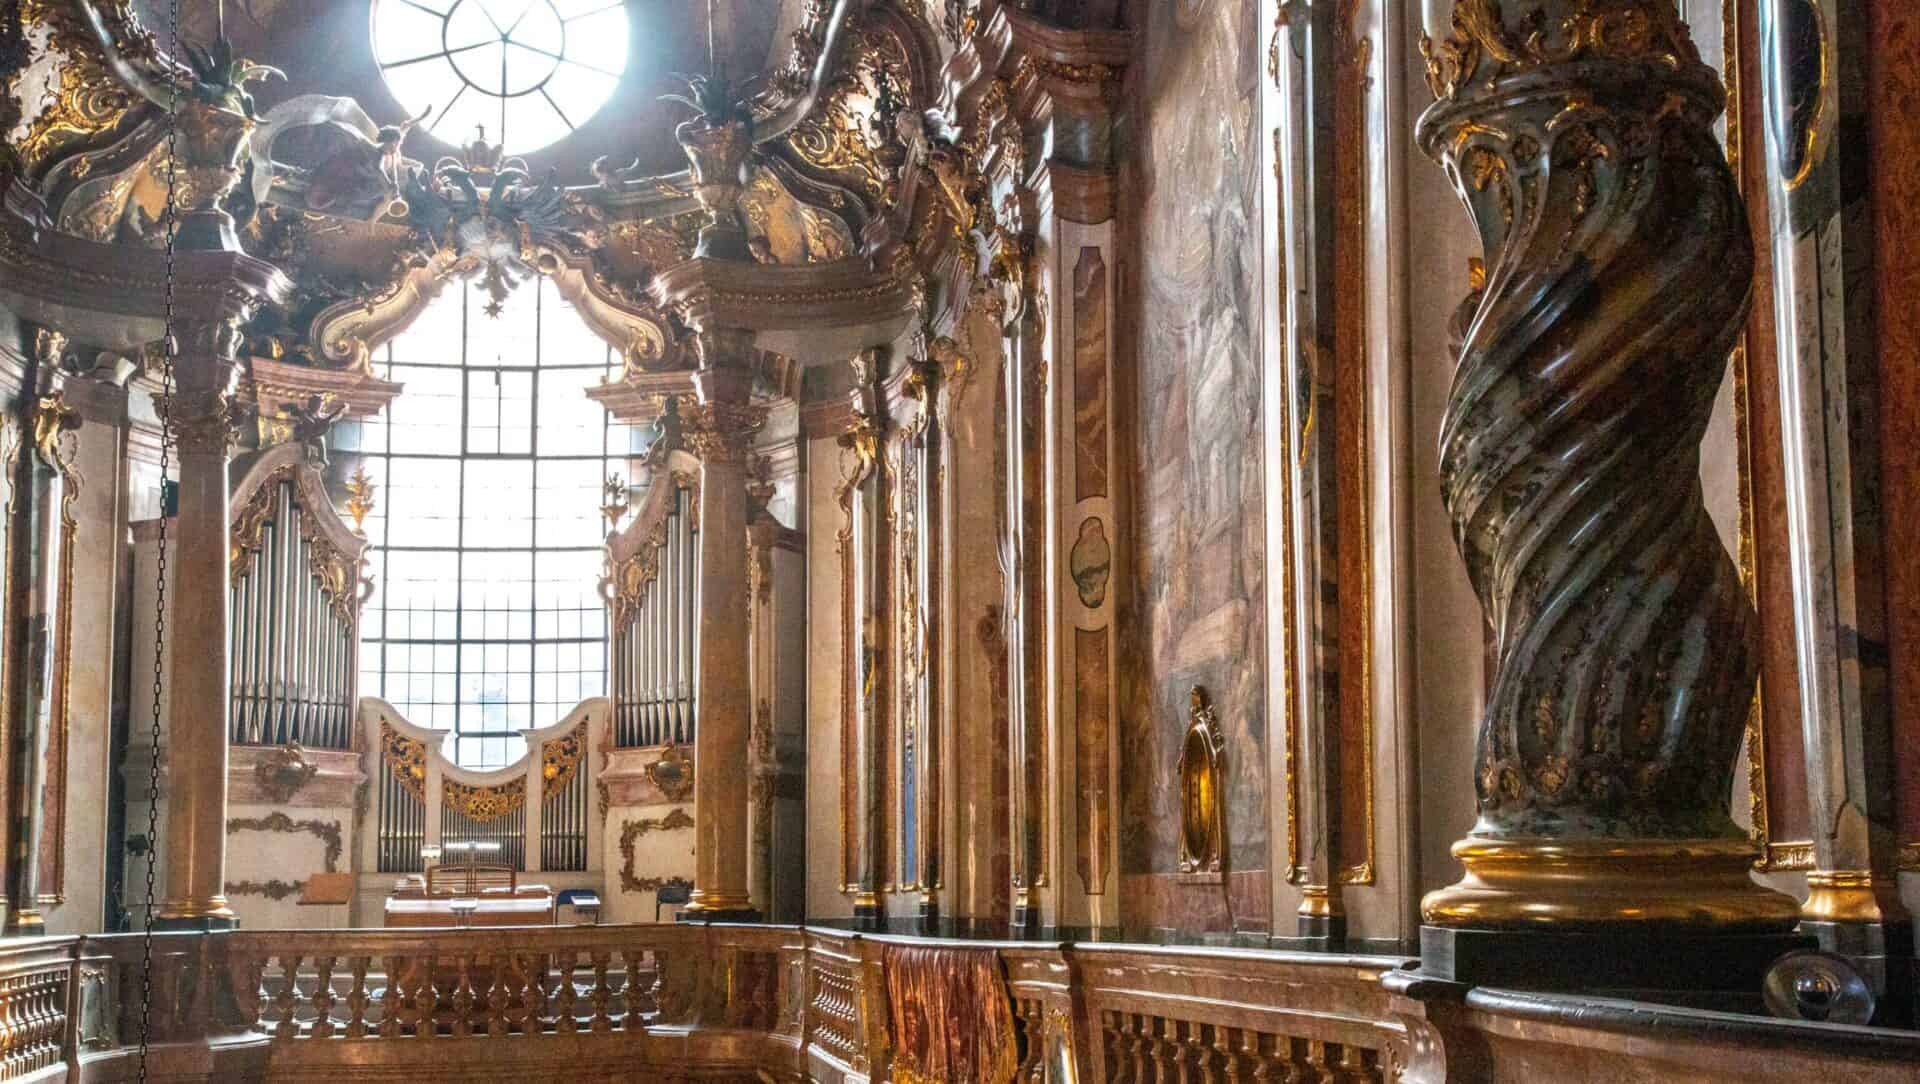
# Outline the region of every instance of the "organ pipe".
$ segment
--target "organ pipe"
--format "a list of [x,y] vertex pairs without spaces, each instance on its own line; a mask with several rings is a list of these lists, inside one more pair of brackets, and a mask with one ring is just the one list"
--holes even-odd
[[617,744],[625,748],[692,742],[696,720],[693,685],[698,587],[697,551],[698,537],[691,480],[675,473],[666,491],[647,501],[633,524],[608,540],[609,613],[614,659],[611,684]]
[[233,662],[230,739],[236,744],[271,745],[294,743],[317,748],[346,748],[349,744],[358,670],[358,600],[366,541],[345,525],[327,497],[320,472],[297,445],[282,445],[262,454],[236,488],[232,525],[233,551],[229,645]]

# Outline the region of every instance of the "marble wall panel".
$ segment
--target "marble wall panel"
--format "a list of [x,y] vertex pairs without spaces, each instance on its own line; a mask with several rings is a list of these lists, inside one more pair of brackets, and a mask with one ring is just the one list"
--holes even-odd
[[1255,113],[1262,41],[1251,0],[1204,0],[1200,3],[1147,5],[1138,13],[1143,53],[1136,65],[1139,127],[1129,190],[1138,224],[1138,258],[1124,264],[1133,301],[1135,388],[1138,559],[1133,566],[1134,637],[1121,706],[1121,866],[1124,886],[1153,884],[1166,890],[1129,892],[1122,920],[1129,926],[1264,927],[1269,919],[1265,896],[1231,910],[1219,886],[1171,885],[1162,877],[1177,870],[1175,774],[1190,685],[1203,685],[1214,697],[1227,738],[1227,842],[1230,867],[1241,874],[1267,868],[1266,686],[1261,598],[1263,575],[1258,283],[1260,256]]

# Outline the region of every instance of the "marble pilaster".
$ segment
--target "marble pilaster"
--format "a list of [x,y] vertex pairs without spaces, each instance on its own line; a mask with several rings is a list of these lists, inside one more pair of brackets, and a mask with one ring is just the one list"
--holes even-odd
[[158,923],[165,928],[220,928],[235,921],[224,895],[228,756],[229,666],[227,637],[229,524],[228,464],[233,436],[232,402],[242,319],[238,316],[184,323],[173,365],[174,392],[158,407],[177,451],[178,505],[172,520],[167,559],[173,566],[167,608],[167,649],[173,654],[167,691],[170,726],[167,755],[171,770],[164,796],[168,812],[162,840],[166,877]]
[[686,911],[692,916],[716,920],[751,920],[758,917],[749,892],[749,788],[744,785],[749,766],[753,706],[751,702],[750,601],[746,563],[750,547],[747,527],[749,467],[752,439],[765,422],[765,410],[748,403],[749,383],[726,357],[703,356],[707,364],[695,380],[702,401],[684,412],[687,445],[701,463],[699,625],[695,681],[699,718],[695,742],[695,886]]

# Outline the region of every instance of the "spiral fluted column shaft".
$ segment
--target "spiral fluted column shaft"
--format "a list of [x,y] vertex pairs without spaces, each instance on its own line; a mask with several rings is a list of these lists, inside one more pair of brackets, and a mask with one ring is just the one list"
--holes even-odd
[[[1420,121],[1420,145],[1445,166],[1484,241],[1485,271],[1456,323],[1462,343],[1441,437],[1441,486],[1458,545],[1496,638],[1498,664],[1475,754],[1479,823],[1456,851],[1469,868],[1466,881],[1425,901],[1429,922],[1466,926],[1637,921],[1776,926],[1791,921],[1791,901],[1755,888],[1743,870],[1748,843],[1728,814],[1733,769],[1757,674],[1755,613],[1702,502],[1699,445],[1749,302],[1753,257],[1742,203],[1712,128],[1724,95],[1667,0],[1460,0],[1445,40],[1424,42],[1436,103]],[[1587,876],[1612,885],[1590,893],[1577,885]]]

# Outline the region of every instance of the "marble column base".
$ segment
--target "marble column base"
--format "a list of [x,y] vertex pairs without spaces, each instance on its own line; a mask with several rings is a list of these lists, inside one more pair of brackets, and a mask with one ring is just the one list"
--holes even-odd
[[1552,931],[1499,930],[1422,925],[1419,970],[1423,976],[1471,985],[1505,986],[1536,990],[1619,991],[1734,995],[1759,1000],[1768,968],[1784,953],[1815,947],[1813,937],[1790,933],[1725,933],[1709,931],[1646,932],[1612,929]]
[[760,923],[765,921],[761,911],[751,908],[690,911],[684,909],[676,913],[676,921],[683,923],[701,923],[705,924],[724,923]]
[[162,915],[154,918],[153,929],[160,932],[215,932],[239,929],[238,917],[222,916],[171,917]]

